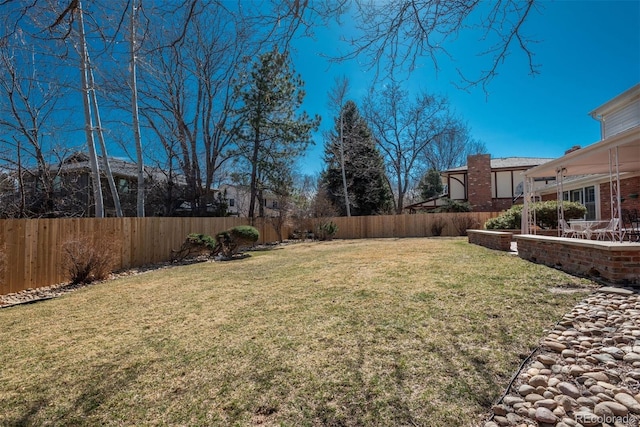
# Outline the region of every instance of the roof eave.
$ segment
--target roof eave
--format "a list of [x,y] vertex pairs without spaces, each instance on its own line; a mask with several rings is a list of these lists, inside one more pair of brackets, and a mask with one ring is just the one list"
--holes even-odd
[[601,117],[606,115],[617,109],[622,105],[626,104],[632,100],[636,98],[640,97],[640,83],[637,84],[621,94],[603,104],[590,112],[589,115],[593,118],[597,120]]

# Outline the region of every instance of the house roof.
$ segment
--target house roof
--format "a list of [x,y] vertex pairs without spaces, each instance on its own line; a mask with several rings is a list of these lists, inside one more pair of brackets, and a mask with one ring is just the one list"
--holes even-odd
[[619,109],[619,108],[629,104],[634,99],[640,98],[640,84],[636,84],[636,85],[590,112],[589,114],[592,118],[597,119]]
[[[519,157],[509,157],[505,158],[491,158],[491,169],[526,169],[546,163],[554,159],[551,158],[541,158]],[[468,170],[468,166],[466,165],[460,167],[449,169],[442,172],[446,174],[456,172],[463,172]]]
[[[78,152],[64,159],[60,167],[60,171],[64,172],[83,171],[90,171],[91,169],[88,155],[86,153]],[[137,179],[138,170],[136,163],[123,160],[117,158],[109,157],[109,165],[114,176],[118,176]],[[157,167],[145,166],[144,169],[147,177],[157,181],[166,181],[169,174],[162,169]],[[182,185],[186,183],[185,177],[179,174],[173,174],[173,181],[178,184]],[[102,167],[103,163],[102,156],[98,157],[99,166]]]

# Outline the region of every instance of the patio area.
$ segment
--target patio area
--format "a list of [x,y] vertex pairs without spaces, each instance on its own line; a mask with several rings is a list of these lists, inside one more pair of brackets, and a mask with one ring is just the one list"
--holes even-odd
[[[570,273],[603,280],[610,283],[630,285],[640,287],[640,227],[638,195],[640,188],[640,85],[636,85],[588,114],[601,123],[601,140],[584,148],[575,147],[559,158],[528,170],[524,174],[524,200],[521,235],[515,236],[520,257],[528,260],[557,268]],[[583,219],[570,221],[565,219],[563,203],[558,203],[558,235],[554,237],[536,235],[539,229],[536,225],[535,211],[529,208],[534,201],[554,199],[560,201],[575,201],[584,205],[588,212]]]
[[569,273],[615,284],[627,285],[640,288],[640,244],[633,242],[603,241],[575,238],[542,236],[541,235],[514,235],[517,245],[518,255],[524,259],[556,268]]

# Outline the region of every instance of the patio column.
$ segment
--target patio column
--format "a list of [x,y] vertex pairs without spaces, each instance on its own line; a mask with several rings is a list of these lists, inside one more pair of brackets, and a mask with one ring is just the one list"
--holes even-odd
[[562,234],[562,225],[564,222],[564,199],[563,182],[564,172],[567,170],[561,166],[556,169],[556,179],[557,201],[557,209],[558,231],[559,238]]
[[612,234],[614,237],[621,241],[623,237],[619,229],[621,226],[621,197],[619,192],[620,186],[620,179],[618,146],[609,149],[609,167],[610,189],[610,198],[611,208],[610,206],[611,219],[618,219],[618,230],[614,230]]
[[528,185],[529,179],[526,175],[523,181],[523,207],[521,219],[521,234],[529,234],[530,231],[528,215],[529,195]]
[[522,234],[536,234],[535,228],[534,226],[536,222],[535,217],[535,210],[531,208],[531,203],[534,203],[536,198],[535,191],[535,182],[534,178],[525,175],[523,182],[523,207],[521,221],[521,230]]

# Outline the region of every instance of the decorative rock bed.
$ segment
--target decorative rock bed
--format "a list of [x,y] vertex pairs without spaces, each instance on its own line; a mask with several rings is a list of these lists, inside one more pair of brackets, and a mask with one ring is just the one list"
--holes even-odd
[[618,288],[602,288],[575,306],[573,310],[563,317],[543,341],[539,350],[518,374],[505,395],[498,404],[493,407],[491,420],[485,423],[484,427],[509,426],[555,426],[559,427],[626,426],[640,426],[640,295],[629,290]]

